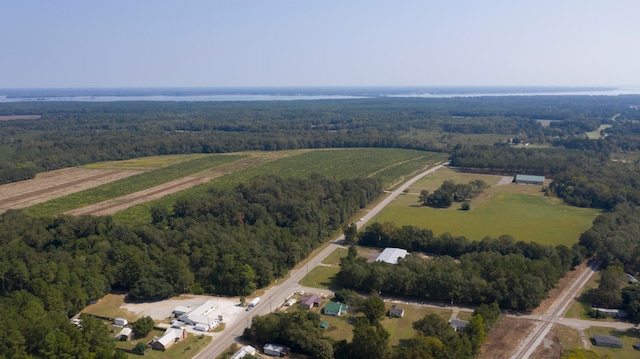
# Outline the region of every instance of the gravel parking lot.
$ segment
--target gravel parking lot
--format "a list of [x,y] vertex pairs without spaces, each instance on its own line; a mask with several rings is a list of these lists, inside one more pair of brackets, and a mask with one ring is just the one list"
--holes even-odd
[[[142,316],[150,316],[157,321],[164,321],[168,322],[172,317],[172,311],[179,306],[185,306],[194,308],[209,300],[217,301],[216,309],[212,311],[208,317],[212,319],[217,319],[219,315],[223,315],[223,322],[227,325],[234,322],[238,313],[242,312],[246,309],[239,306],[239,298],[216,297],[196,295],[183,295],[157,302],[143,303],[125,303],[120,307]],[[191,331],[193,327],[188,327],[187,330]]]

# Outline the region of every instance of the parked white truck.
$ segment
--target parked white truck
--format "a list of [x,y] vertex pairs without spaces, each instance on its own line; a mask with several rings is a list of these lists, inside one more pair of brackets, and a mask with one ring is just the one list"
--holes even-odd
[[256,297],[258,298],[254,298],[249,304],[246,310],[247,311],[251,310],[251,308],[252,308],[259,304],[261,299],[259,298],[261,297]]

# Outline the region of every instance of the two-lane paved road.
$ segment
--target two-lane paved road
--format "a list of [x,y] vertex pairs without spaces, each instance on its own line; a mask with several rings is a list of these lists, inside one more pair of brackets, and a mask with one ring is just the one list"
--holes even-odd
[[[261,298],[261,302],[256,307],[244,312],[237,316],[236,320],[228,326],[220,333],[215,335],[212,343],[194,357],[196,359],[215,358],[225,351],[229,346],[241,336],[245,328],[249,326],[253,316],[260,315],[265,315],[274,310],[282,304],[288,296],[301,289],[299,283],[310,270],[321,264],[326,257],[338,248],[344,248],[341,244],[344,238],[342,234],[314,257],[309,259],[308,263],[301,269],[292,270],[291,275],[281,283],[270,288],[265,293]],[[366,214],[358,223],[358,227],[365,225],[369,220],[373,218],[407,188],[420,179],[427,175],[432,173],[449,164],[449,162],[445,162],[421,173],[407,181],[398,188],[392,192],[383,200]]]

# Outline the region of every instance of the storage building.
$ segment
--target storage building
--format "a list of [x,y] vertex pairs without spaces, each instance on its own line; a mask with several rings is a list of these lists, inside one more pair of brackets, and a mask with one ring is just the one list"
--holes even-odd
[[280,357],[285,356],[289,354],[290,350],[288,347],[280,345],[268,343],[263,346],[264,355],[265,354],[271,356]]
[[594,337],[593,341],[594,345],[601,346],[603,346],[615,348],[622,348],[623,346],[623,342],[619,339],[612,336],[611,336],[596,334]]
[[376,261],[380,261],[392,264],[397,264],[398,258],[405,258],[408,253],[405,249],[395,248],[385,248],[381,254],[377,257]]
[[525,175],[517,174],[514,181],[515,182],[519,184],[525,184],[542,185],[544,184],[545,176]]

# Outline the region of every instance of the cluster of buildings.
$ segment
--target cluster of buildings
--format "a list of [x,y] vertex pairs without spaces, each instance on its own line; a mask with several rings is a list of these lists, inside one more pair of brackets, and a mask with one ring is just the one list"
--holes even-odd
[[172,313],[179,319],[171,323],[174,328],[182,328],[187,325],[193,325],[195,330],[202,331],[208,331],[214,328],[222,322],[223,317],[213,315],[213,312],[216,308],[216,301],[209,300],[194,308],[183,306],[179,306],[174,309]]

